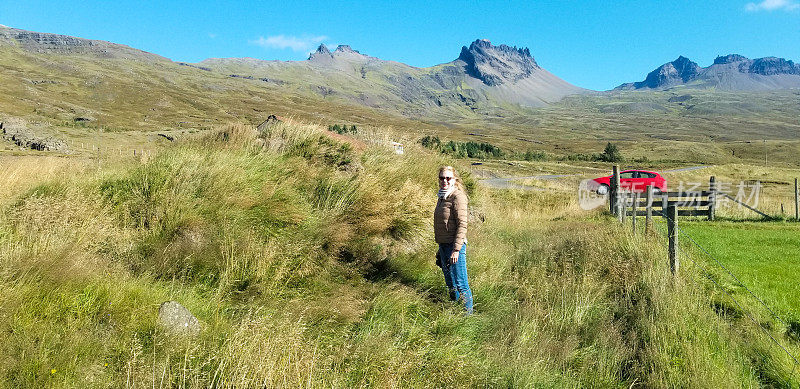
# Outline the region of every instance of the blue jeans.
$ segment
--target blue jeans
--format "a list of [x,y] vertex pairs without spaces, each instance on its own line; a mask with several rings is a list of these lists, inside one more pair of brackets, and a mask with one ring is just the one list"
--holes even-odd
[[461,249],[459,253],[458,260],[455,264],[450,264],[450,256],[454,248],[454,243],[440,244],[438,253],[440,260],[440,265],[444,274],[446,284],[449,290],[450,299],[454,301],[462,299],[466,310],[469,315],[473,312],[473,298],[471,290],[468,283],[466,261],[466,243],[462,245]]

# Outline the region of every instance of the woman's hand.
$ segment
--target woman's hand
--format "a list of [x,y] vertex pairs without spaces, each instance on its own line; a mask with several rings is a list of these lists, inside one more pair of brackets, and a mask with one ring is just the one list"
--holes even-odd
[[459,255],[460,252],[458,251],[453,250],[449,259],[451,264],[453,264],[457,263]]

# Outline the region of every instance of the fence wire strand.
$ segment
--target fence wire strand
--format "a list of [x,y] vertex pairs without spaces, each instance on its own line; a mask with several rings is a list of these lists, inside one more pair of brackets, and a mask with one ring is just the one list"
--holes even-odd
[[698,243],[675,223],[675,227],[681,234],[687,238],[696,246],[712,259],[734,279],[741,286],[763,306],[769,311],[771,315],[782,323],[786,326],[789,327],[788,323],[767,306],[767,304],[742,282],[739,279],[736,275],[725,266],[706,249]]
[[[712,277],[712,273],[692,258],[689,253],[680,249],[676,244],[676,250],[681,253],[683,257],[687,258],[705,274],[705,278],[707,278],[735,303],[738,308],[772,340],[772,342],[779,346],[782,351],[794,361],[792,370],[787,381],[790,385],[797,367],[800,363],[796,357],[790,352],[760,323],[746,310],[738,300]],[[675,228],[693,244],[711,258],[734,279],[744,288],[763,306],[769,311],[772,316],[788,327],[788,324],[771,309],[737,277],[705,248],[697,242],[687,233],[677,225],[676,221],[672,219],[663,211],[662,217],[673,222]],[[666,235],[662,228],[659,232]],[[653,222],[653,227],[657,224]]]

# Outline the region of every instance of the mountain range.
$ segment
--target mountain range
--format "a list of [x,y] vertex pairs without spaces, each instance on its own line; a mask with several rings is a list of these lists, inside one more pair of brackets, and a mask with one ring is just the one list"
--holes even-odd
[[680,56],[674,61],[663,64],[648,74],[644,81],[622,84],[615,90],[646,89],[665,89],[681,85],[699,89],[717,89],[727,91],[760,91],[795,88],[800,87],[800,64],[796,64],[783,58],[769,57],[750,59],[738,54],[731,54],[724,56],[720,56],[715,59],[712,65],[704,68],[687,58]]
[[[433,67],[421,68],[365,55],[347,45],[341,45],[331,51],[323,44],[304,61],[271,61],[248,58],[210,58],[195,64],[173,62],[167,58],[123,45],[62,35],[27,31],[3,26],[0,30],[0,46],[13,46],[27,53],[68,56],[85,56],[108,60],[127,60],[164,66],[179,65],[227,77],[255,81],[287,92],[392,112],[411,118],[434,117],[462,117],[474,113],[483,114],[545,106],[560,101],[564,96],[593,92],[568,83],[538,65],[528,48],[519,48],[502,44],[496,46],[482,38],[462,47],[457,59]],[[614,90],[654,90],[682,86],[693,88],[732,91],[753,91],[783,89],[800,87],[800,66],[789,60],[773,57],[750,59],[740,55],[719,56],[711,66],[704,68],[682,56],[655,69],[643,81],[623,84]]]
[[305,61],[266,61],[248,58],[207,59],[195,65],[217,72],[260,79],[290,88],[309,89],[324,97],[333,96],[375,108],[398,107],[403,114],[410,116],[422,116],[433,111],[460,111],[515,104],[530,107],[540,107],[557,101],[567,95],[586,91],[568,83],[539,66],[527,48],[518,48],[505,45],[494,46],[487,40],[477,40],[463,47],[458,58],[450,62],[426,68],[418,68],[397,62],[384,60],[363,54],[345,45],[340,45],[332,52],[323,44]]
[[[198,63],[176,62],[161,56],[116,43],[0,27],[0,122],[7,118],[22,118],[38,129],[86,142],[100,130],[109,134],[138,133],[144,138],[154,131],[197,131],[234,121],[258,124],[272,114],[314,123],[344,123],[395,131],[411,138],[434,134],[450,139],[489,142],[507,149],[537,148],[565,153],[601,149],[609,141],[656,142],[656,146],[675,150],[662,139],[705,141],[775,138],[796,140],[799,90],[786,89],[765,91],[755,88],[719,95],[720,84],[738,88],[754,80],[774,88],[793,88],[795,63],[778,59],[749,60],[739,56],[720,57],[710,68],[702,68],[684,57],[656,72],[655,83],[606,92],[591,91],[569,84],[541,67],[527,49],[477,40],[461,48],[452,61],[424,69],[368,56],[344,44],[331,50],[322,45],[303,61],[267,61],[250,58],[207,59]],[[701,75],[716,76],[717,84],[702,81]]]

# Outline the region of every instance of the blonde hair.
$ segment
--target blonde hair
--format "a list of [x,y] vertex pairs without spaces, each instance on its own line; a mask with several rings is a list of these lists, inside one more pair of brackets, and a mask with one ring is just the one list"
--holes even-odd
[[453,166],[441,166],[438,173],[440,177],[445,171],[448,171],[453,172],[452,173],[455,178],[455,184],[456,188],[462,192],[466,193],[461,179],[460,176]]

